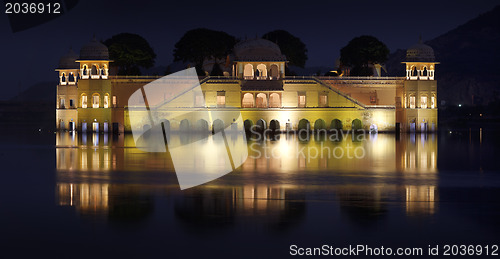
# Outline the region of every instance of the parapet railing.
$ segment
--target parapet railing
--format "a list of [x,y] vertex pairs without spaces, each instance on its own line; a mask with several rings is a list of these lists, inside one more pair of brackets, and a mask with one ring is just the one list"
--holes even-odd
[[[403,80],[407,77],[389,77],[361,76],[344,76],[340,77],[336,76],[286,76],[282,79],[312,79],[314,78],[322,80]],[[157,79],[163,77],[162,75],[115,75],[113,76],[109,76],[109,78],[114,79]],[[235,80],[240,78],[232,76],[200,76],[199,79],[202,80],[218,79],[227,80]]]
[[382,77],[370,76],[344,76],[340,77],[336,76],[313,76],[321,80],[403,80],[406,78],[404,77],[392,77],[386,76]]
[[109,76],[110,79],[157,79],[162,77],[164,76],[155,75],[157,76],[146,75],[148,76],[131,75],[122,75],[116,76],[116,75],[114,76]]

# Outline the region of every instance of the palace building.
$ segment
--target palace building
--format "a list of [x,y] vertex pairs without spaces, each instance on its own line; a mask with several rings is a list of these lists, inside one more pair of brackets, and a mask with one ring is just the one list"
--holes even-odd
[[[254,125],[279,131],[304,129],[317,130],[322,129],[388,131],[428,132],[437,130],[437,86],[435,75],[436,62],[432,48],[420,42],[407,50],[406,60],[402,60],[401,70],[406,66],[406,77],[353,77],[285,76],[286,57],[282,54],[278,45],[265,39],[251,39],[242,41],[235,45],[232,55],[226,61],[223,70],[224,76],[213,76],[199,77],[204,101],[202,105],[208,110],[222,111],[236,108],[240,111],[246,128]],[[56,126],[57,130],[65,130],[87,132],[131,132],[128,105],[129,98],[137,89],[161,77],[143,76],[118,76],[110,75],[109,65],[111,61],[107,47],[94,39],[83,47],[78,55],[72,51],[61,58],[57,71],[59,75],[59,83],[57,87]],[[213,130],[215,122],[178,117],[164,123],[171,131],[203,129]],[[226,127],[234,121],[219,121]],[[199,102],[197,95],[192,97],[193,102]]]

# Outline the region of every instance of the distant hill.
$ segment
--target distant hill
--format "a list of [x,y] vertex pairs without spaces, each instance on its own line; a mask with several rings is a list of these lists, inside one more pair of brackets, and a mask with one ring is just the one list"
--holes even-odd
[[[436,77],[438,81],[438,91],[439,99],[451,104],[485,105],[500,100],[500,64],[498,60],[500,56],[500,5],[492,10],[434,39],[424,42],[434,48],[436,58],[441,64],[437,66]],[[401,62],[405,60],[406,50],[398,50],[391,54],[386,66],[391,75],[404,76],[404,68]]]
[[54,104],[55,108],[56,93],[57,81],[53,81],[49,82],[42,82],[35,84],[22,92],[10,100],[12,102],[21,103],[26,102],[30,102],[50,104]]

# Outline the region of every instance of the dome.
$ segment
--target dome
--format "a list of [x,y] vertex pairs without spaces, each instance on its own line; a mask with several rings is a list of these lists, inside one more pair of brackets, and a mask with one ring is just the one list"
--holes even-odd
[[80,51],[80,60],[107,60],[109,59],[109,55],[108,48],[103,44],[97,41],[94,36],[94,39],[82,47]]
[[76,63],[76,61],[78,59],[78,55],[71,49],[70,49],[67,54],[66,54],[60,58],[59,63],[59,68],[62,69],[78,69],[80,64]]
[[241,61],[286,61],[286,57],[282,54],[280,49],[278,45],[270,41],[265,39],[261,39],[257,38],[257,39],[246,40],[239,43],[235,45],[234,50],[234,55],[236,56],[236,60]]
[[414,61],[418,61],[416,62],[422,61],[426,61],[431,62],[435,61],[434,51],[433,51],[432,47],[422,43],[422,40],[420,40],[419,43],[411,47],[407,50],[406,59],[406,60],[411,62]]

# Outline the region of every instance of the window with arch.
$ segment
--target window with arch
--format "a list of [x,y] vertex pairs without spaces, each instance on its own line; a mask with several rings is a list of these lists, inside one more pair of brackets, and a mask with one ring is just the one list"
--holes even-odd
[[75,77],[73,72],[70,72],[68,77],[68,81],[71,82],[75,82]]
[[420,108],[425,109],[427,109],[427,96],[421,96],[421,99]]
[[411,72],[411,76],[418,76],[418,72],[416,67],[414,66],[412,66]]
[[83,108],[87,108],[87,96],[86,94],[82,94],[81,99],[81,107]]
[[250,80],[254,78],[254,74],[253,65],[251,64],[246,64],[244,67],[244,79],[246,80]]
[[95,65],[92,65],[91,71],[91,75],[99,75],[98,71],[98,67],[94,64]]
[[436,108],[436,98],[433,94],[433,96],[431,96],[431,107],[432,109]]
[[99,108],[99,98],[100,98],[99,94],[93,94],[92,99],[92,108]]
[[422,73],[422,76],[427,77],[428,75],[428,71],[426,66],[424,66],[421,73]]
[[270,75],[271,79],[279,79],[279,70],[277,65],[276,64],[272,64],[270,68]]
[[277,93],[271,93],[269,99],[269,107],[274,108],[280,108],[281,106],[281,99],[279,94]]
[[86,64],[84,65],[83,66],[82,72],[83,76],[87,76],[88,74],[88,68]]
[[254,106],[254,97],[252,93],[246,93],[243,95],[242,106],[244,108],[253,108]]
[[267,95],[263,93],[258,93],[256,97],[256,104],[257,108],[267,108],[268,106],[267,99]]
[[107,94],[104,96],[104,100],[103,104],[104,108],[109,108],[109,94]]
[[61,78],[61,83],[65,83],[66,81],[66,74],[64,73],[62,73]]
[[411,109],[415,109],[416,105],[416,99],[414,95],[410,95],[409,100],[409,108]]
[[260,64],[257,66],[257,70],[256,73],[257,79],[261,80],[265,80],[267,77],[267,66],[264,64]]

